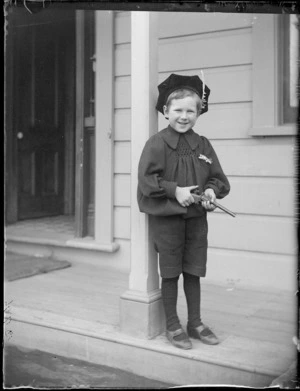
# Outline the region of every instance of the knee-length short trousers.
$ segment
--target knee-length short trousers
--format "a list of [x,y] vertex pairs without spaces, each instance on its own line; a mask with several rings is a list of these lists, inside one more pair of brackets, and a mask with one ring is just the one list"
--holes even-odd
[[184,218],[180,215],[170,216],[151,216],[151,225],[155,250],[159,253],[159,261],[160,273],[162,278],[172,278],[177,276],[184,272],[201,277],[205,277],[206,273],[207,253],[207,237],[208,231],[207,216],[206,214],[200,217]]

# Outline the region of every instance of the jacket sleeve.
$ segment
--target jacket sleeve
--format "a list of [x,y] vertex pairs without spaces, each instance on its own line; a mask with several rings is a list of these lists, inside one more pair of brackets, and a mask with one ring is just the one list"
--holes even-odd
[[226,176],[223,171],[217,155],[208,139],[205,139],[206,143],[206,151],[205,155],[212,159],[212,164],[210,165],[210,169],[209,178],[207,182],[204,187],[204,191],[208,188],[213,189],[215,193],[217,198],[221,199],[225,197],[229,193],[230,189],[230,184]]
[[155,135],[149,139],[146,143],[141,155],[138,168],[138,183],[140,191],[144,196],[152,198],[175,198],[175,191],[177,186],[176,182],[167,181],[163,179],[165,164],[165,159],[164,142],[159,136]]

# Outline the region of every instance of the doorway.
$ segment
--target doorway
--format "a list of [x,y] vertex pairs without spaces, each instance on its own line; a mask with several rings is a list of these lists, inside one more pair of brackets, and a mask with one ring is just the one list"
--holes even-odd
[[7,74],[8,78],[7,87],[6,115],[8,119],[6,128],[8,164],[7,169],[8,184],[7,202],[10,206],[7,211],[7,219],[11,222],[20,220],[67,214],[74,214],[75,152],[75,70],[76,58],[75,11],[71,9],[67,11],[48,9],[32,15],[24,8],[12,7],[8,17]]

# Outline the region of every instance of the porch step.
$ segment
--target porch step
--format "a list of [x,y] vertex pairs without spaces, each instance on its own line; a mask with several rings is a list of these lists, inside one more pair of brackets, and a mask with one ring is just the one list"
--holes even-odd
[[90,264],[105,265],[110,261],[110,266],[116,269],[127,271],[130,263],[123,260],[129,259],[128,253],[129,249],[129,243],[120,240],[121,243],[114,242],[107,244],[98,244],[92,237],[78,238],[71,237],[61,234],[46,237],[42,236],[41,237],[32,235],[27,236],[25,232],[22,236],[8,231],[6,234],[6,251],[17,254],[39,257],[51,257],[54,259],[66,259],[72,261],[76,261]]
[[137,339],[120,332],[118,326],[82,320],[74,317],[58,315],[52,312],[17,307],[12,304],[6,312],[5,343],[32,349],[36,349],[55,354],[85,360],[89,362],[114,367],[157,380],[180,385],[235,385],[255,387],[262,387],[269,386],[273,380],[284,372],[296,358],[296,348],[294,355],[289,346],[280,345],[280,351],[277,344],[266,341],[259,341],[231,335],[224,339],[220,345],[214,346],[208,346],[192,339],[194,349],[187,351],[182,351],[170,345],[165,336],[161,335],[154,339],[150,340]]
[[93,259],[93,255],[97,257],[99,253],[113,253],[119,250],[120,245],[116,242],[106,243],[99,243],[95,241],[93,237],[89,237],[79,238],[75,237],[74,222],[74,216],[68,216],[63,215],[59,216],[49,217],[44,218],[19,221],[17,223],[8,225],[5,229],[5,237],[8,251],[21,254],[58,257],[69,255],[84,258],[88,253]]
[[119,249],[119,245],[115,243],[105,244],[100,244],[96,242],[92,237],[76,238],[70,238],[67,236],[60,235],[59,237],[50,237],[26,236],[20,236],[8,234],[7,237],[7,242],[11,245],[18,243],[21,244],[49,246],[58,247],[65,247],[70,248],[91,250],[109,252],[114,252]]

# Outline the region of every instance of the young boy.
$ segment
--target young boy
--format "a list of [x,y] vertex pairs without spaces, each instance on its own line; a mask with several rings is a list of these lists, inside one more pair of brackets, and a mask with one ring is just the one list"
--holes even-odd
[[[208,139],[195,133],[192,129],[200,115],[208,111],[208,98],[211,90],[196,76],[185,76],[172,74],[158,86],[159,94],[156,109],[168,118],[169,126],[151,137],[146,143],[140,158],[138,173],[138,202],[140,211],[149,214],[153,230],[154,247],[159,254],[159,264],[162,281],[161,288],[163,304],[166,316],[166,336],[174,346],[184,349],[193,348],[189,336],[198,339],[207,344],[219,344],[218,339],[212,331],[202,323],[200,312],[200,277],[205,277],[207,256],[207,212],[216,209],[208,200],[196,205],[192,193],[197,189],[212,201],[225,196],[229,193],[230,185],[222,169],[215,152]],[[187,303],[188,313],[187,334],[182,328],[177,313],[178,280],[181,273],[183,274],[183,285]]]

